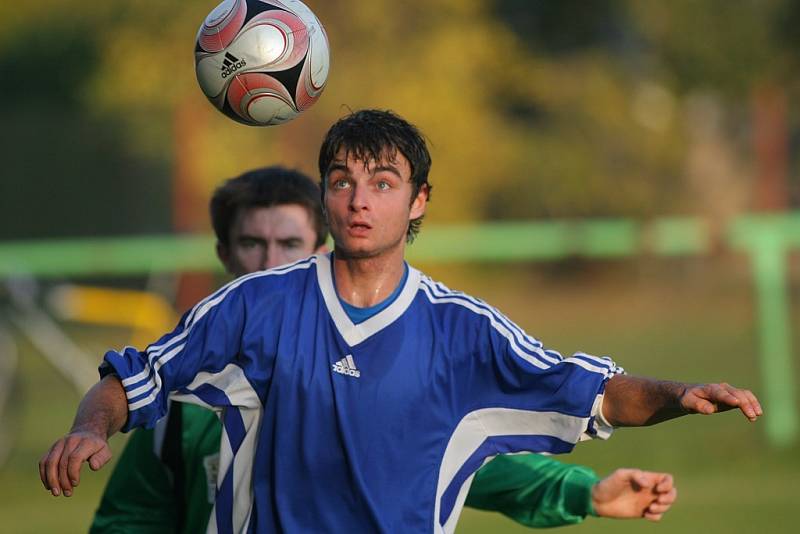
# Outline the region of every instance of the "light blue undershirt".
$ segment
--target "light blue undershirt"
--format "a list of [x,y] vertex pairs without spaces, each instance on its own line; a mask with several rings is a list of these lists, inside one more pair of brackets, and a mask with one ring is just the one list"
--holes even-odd
[[[384,310],[394,302],[400,294],[407,280],[409,271],[408,264],[404,262],[404,273],[398,285],[388,297],[379,303],[373,306],[364,308],[353,306],[344,301],[338,294],[337,289],[337,296],[345,312],[354,324],[359,324],[365,321]],[[331,262],[332,278],[334,282],[334,288],[336,287],[335,282],[335,276],[333,273],[333,262]]]

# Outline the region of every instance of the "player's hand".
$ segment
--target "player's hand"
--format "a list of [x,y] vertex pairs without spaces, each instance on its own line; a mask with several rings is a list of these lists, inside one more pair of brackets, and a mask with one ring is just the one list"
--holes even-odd
[[45,488],[49,490],[53,496],[63,495],[68,497],[72,495],[73,489],[80,483],[80,472],[83,462],[88,461],[91,470],[98,470],[110,460],[111,454],[106,438],[97,432],[75,430],[66,436],[58,440],[39,461],[39,471],[41,480]]
[[677,498],[677,490],[674,486],[672,476],[665,473],[657,473],[632,469],[617,469],[612,474],[598,482],[592,489],[592,504],[598,516],[618,519],[631,518],[644,518],[651,521],[660,521],[664,513],[668,511]]
[[704,384],[687,387],[680,399],[680,404],[684,411],[690,413],[711,414],[737,408],[751,421],[755,421],[763,412],[759,401],[751,391],[736,388],[726,383],[718,384]]

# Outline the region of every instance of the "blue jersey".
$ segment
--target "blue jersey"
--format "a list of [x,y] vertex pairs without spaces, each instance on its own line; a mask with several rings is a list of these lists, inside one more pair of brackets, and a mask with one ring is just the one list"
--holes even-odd
[[208,530],[214,532],[453,532],[474,472],[494,455],[524,451],[564,454],[579,440],[611,432],[595,420],[607,378],[620,371],[610,359],[578,354],[566,359],[543,346],[486,303],[451,290],[410,268],[402,289],[390,305],[364,322],[353,325],[335,293],[330,258],[321,254],[288,266],[245,276],[228,284],[186,313],[175,330],[141,352],[131,348],[106,353],[103,372],[115,372],[121,379],[130,405],[126,427],[153,426],[165,412],[169,397],[219,409],[223,427],[216,506]]

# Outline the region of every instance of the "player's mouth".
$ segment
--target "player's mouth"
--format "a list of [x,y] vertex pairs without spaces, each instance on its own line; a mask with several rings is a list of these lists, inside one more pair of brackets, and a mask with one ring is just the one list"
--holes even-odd
[[348,233],[353,236],[357,237],[361,236],[365,236],[372,228],[368,223],[361,221],[353,221],[348,224]]

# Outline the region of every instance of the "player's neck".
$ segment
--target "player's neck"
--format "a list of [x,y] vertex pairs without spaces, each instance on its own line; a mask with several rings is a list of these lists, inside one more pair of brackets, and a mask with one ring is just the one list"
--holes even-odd
[[398,247],[398,250],[389,253],[367,258],[354,258],[334,253],[333,258],[333,264],[336,289],[339,297],[352,306],[363,308],[374,306],[389,297],[401,281],[404,273],[403,247]]

